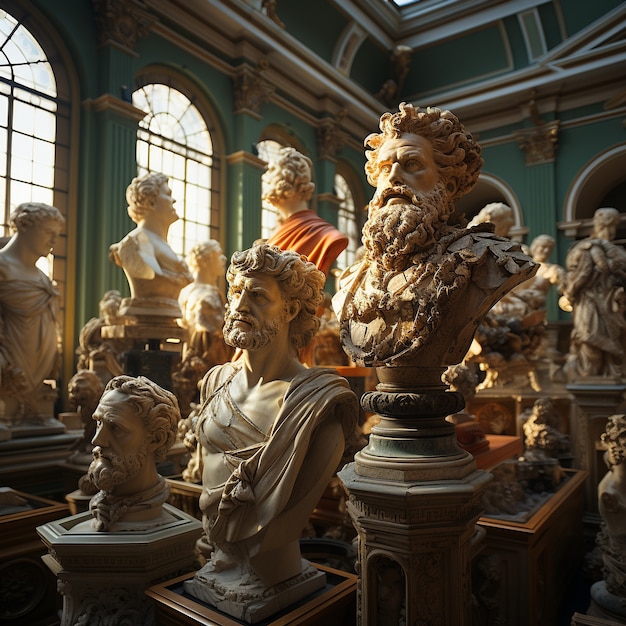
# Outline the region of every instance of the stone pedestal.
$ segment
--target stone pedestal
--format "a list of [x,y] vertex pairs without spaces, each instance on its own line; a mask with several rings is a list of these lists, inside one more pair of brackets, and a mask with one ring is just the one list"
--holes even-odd
[[154,317],[150,324],[144,320],[140,323],[104,326],[101,330],[102,338],[117,340],[121,343],[132,345],[124,351],[123,366],[125,373],[132,376],[144,376],[168,390],[173,390],[172,374],[181,357],[183,342],[188,338],[188,332],[174,323],[173,319]]
[[462,411],[464,401],[460,393],[449,391],[441,381],[442,368],[392,367],[376,370],[380,381],[376,391],[363,395],[363,410],[376,413],[382,418],[372,431],[369,444],[338,474],[349,494],[348,509],[358,531],[360,586],[357,598],[357,624],[367,626],[378,624],[437,624],[452,626],[468,626],[471,622],[471,559],[477,538],[475,527],[481,512],[480,498],[491,477],[489,473],[477,469],[473,456],[457,446],[454,425],[445,420],[445,416]]
[[623,410],[624,399],[626,392],[626,384],[613,384],[605,379],[590,380],[568,385],[567,389],[574,397],[573,413],[570,420],[571,439],[574,458],[574,467],[588,471],[588,477],[585,486],[585,516],[599,522],[597,487],[606,472],[606,465],[603,459],[605,449],[600,439],[601,434],[605,432],[608,417]]
[[144,592],[150,586],[167,579],[195,569],[195,543],[202,533],[201,522],[168,505],[164,505],[162,509],[174,519],[168,523],[145,530],[131,530],[120,532],[98,532],[89,530],[90,512],[69,517],[37,527],[37,531],[50,553],[42,558],[50,570],[57,576],[59,589],[64,596],[61,626],[68,626],[80,623],[90,624],[101,623],[102,616],[109,616],[112,624],[132,623],[147,626],[154,624],[154,609]]
[[617,624],[626,624],[626,608],[624,605],[624,598],[616,596],[607,590],[605,581],[601,580],[593,584],[591,588],[591,602],[587,611],[587,615],[613,620]]

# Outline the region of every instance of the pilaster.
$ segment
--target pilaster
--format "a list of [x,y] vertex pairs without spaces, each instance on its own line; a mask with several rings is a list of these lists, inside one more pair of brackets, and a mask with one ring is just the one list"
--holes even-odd
[[266,168],[266,163],[261,159],[248,152],[242,150],[232,154],[227,157],[229,187],[228,191],[227,234],[229,232],[228,251],[231,252],[248,248],[261,234],[261,203],[262,175]]
[[603,459],[604,451],[600,438],[605,431],[608,417],[622,410],[626,394],[626,384],[594,383],[590,381],[566,385],[566,390],[574,396],[574,401],[570,423],[572,450],[574,457],[574,467],[585,470],[589,473],[584,487],[585,501],[585,515],[599,520],[597,488],[607,469]]

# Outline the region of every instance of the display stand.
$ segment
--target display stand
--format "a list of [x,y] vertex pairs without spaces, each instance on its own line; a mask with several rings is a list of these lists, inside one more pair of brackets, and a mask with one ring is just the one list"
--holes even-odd
[[[8,488],[1,488],[2,494],[5,504],[0,506],[0,598],[0,623],[7,626],[14,625],[47,626],[61,608],[60,597],[57,592],[56,577],[46,568],[41,559],[46,551],[37,534],[36,528],[42,524],[64,517],[68,511],[67,505]],[[12,505],[10,495],[16,496]]]
[[[356,616],[356,593],[357,577],[358,576],[316,564],[317,569],[326,573],[327,583],[324,588],[264,621],[258,622],[255,626],[312,626],[316,625],[331,626],[351,626],[355,624]],[[188,574],[148,588],[145,594],[154,601],[156,623],[160,626],[240,626],[246,623],[225,614],[185,593],[183,587],[185,581],[193,578],[193,574]]]
[[623,623],[605,619],[597,617],[590,616],[578,613],[574,613],[572,617],[571,626],[623,626]]
[[521,438],[517,436],[497,435],[486,435],[489,445],[489,449],[473,456],[478,469],[489,470],[505,460],[515,457],[520,457],[523,453],[523,444]]
[[176,325],[173,321],[166,318],[162,320],[156,315],[150,323],[123,324],[104,326],[101,330],[102,338],[119,341],[122,346],[132,342],[132,348],[124,350],[123,364],[124,372],[129,375],[136,376],[143,375],[167,390],[172,390],[172,374],[181,357],[182,345],[188,338],[188,331]]
[[557,622],[559,607],[569,588],[572,574],[579,570],[584,556],[583,526],[584,486],[587,475],[585,471],[566,469],[567,481],[535,512],[524,523],[484,516],[477,522],[486,532],[481,551],[473,561],[472,581],[474,592],[483,613],[484,623],[501,623],[510,626],[554,626]]

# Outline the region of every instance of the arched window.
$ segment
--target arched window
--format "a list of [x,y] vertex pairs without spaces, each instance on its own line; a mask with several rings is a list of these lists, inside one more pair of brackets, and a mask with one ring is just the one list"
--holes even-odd
[[[262,228],[261,238],[268,239],[276,229],[278,221],[278,213],[276,208],[266,201],[262,201],[261,229]],[[257,151],[259,158],[269,163],[278,159],[279,150],[287,145],[283,144],[273,139],[266,139],[257,143]],[[265,196],[267,184],[262,178],[262,197]]]
[[[56,80],[51,66],[46,55],[36,39],[19,20],[1,10],[0,15],[0,201],[3,207],[3,236],[10,235],[8,225],[10,213],[20,203],[32,201],[54,204],[55,145],[57,130],[56,114],[58,106]],[[52,278],[52,254],[48,258],[41,258],[37,265]]]
[[361,244],[361,226],[357,219],[357,214],[355,198],[351,188],[346,178],[340,173],[336,173],[334,180],[334,193],[340,199],[340,203],[338,211],[338,230],[349,237],[349,244],[337,259],[337,265],[339,269],[344,269],[353,264],[356,260],[357,251]]
[[180,219],[172,225],[169,231],[168,241],[176,252],[183,255],[196,244],[211,239],[219,239],[220,222],[215,193],[217,178],[217,163],[214,156],[213,141],[204,117],[188,96],[171,86],[161,83],[148,82],[135,91],[132,98],[134,106],[145,111],[146,115],[139,125],[137,140],[137,163],[139,176],[152,171],[167,175]]

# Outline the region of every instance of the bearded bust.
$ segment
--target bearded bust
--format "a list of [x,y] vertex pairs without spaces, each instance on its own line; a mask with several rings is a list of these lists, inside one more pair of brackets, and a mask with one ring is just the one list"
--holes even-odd
[[177,399],[174,395],[147,378],[122,375],[109,380],[93,414],[96,430],[92,440],[94,447],[92,452],[93,458],[88,471],[88,479],[99,491],[90,501],[90,510],[93,516],[91,527],[97,531],[142,530],[167,523],[173,518],[161,508],[169,496],[169,488],[164,478],[158,474],[156,464],[164,461],[176,438],[180,412]]
[[339,290],[333,299],[333,307],[339,321],[342,342],[346,351],[358,366],[416,366],[437,368],[459,363],[465,356],[480,320],[500,298],[514,287],[534,275],[538,267],[522,250],[520,245],[495,234],[491,223],[466,228],[464,218],[455,212],[454,202],[471,190],[477,181],[482,164],[481,149],[452,113],[434,108],[420,109],[403,102],[396,113],[384,113],[380,120],[381,133],[368,136],[365,141],[367,162],[365,168],[368,180],[377,190],[368,206],[368,220],[363,229],[364,259],[343,275]]

